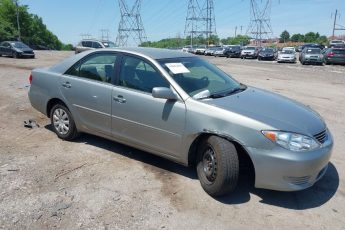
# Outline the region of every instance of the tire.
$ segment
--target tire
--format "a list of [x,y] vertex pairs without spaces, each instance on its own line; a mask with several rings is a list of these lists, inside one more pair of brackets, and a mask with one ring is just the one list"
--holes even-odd
[[55,104],[52,108],[50,112],[51,123],[54,131],[57,135],[60,138],[64,140],[72,140],[78,136],[78,132],[73,118],[71,113],[70,112],[64,105],[60,104]]
[[19,57],[17,52],[13,52],[12,55],[12,57],[18,59],[16,58],[20,58]]
[[197,168],[197,174],[202,187],[208,194],[214,197],[224,195],[232,191],[236,188],[239,174],[239,162],[237,152],[235,146],[230,142],[225,139],[215,136],[209,136],[202,141],[201,145],[198,149]]

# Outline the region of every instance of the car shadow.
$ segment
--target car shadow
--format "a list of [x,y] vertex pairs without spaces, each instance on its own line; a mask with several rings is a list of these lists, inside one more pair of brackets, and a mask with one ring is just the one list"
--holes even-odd
[[[289,209],[299,210],[303,210],[317,207],[322,205],[331,199],[336,192],[339,186],[339,176],[337,170],[333,164],[329,163],[328,169],[323,178],[310,188],[301,191],[293,192],[285,192],[262,189],[258,189],[253,186],[253,176],[245,171],[240,173],[240,176],[237,188],[231,194],[218,198],[213,198],[216,200],[224,204],[241,204],[249,202],[253,194],[261,198],[260,203],[272,205]],[[90,145],[119,154],[123,156],[143,163],[156,168],[178,174],[185,177],[196,180],[198,179],[195,169],[192,167],[187,167],[163,158],[119,143],[89,134],[83,134],[74,141],[76,142]],[[53,132],[51,125],[46,125],[45,128]]]

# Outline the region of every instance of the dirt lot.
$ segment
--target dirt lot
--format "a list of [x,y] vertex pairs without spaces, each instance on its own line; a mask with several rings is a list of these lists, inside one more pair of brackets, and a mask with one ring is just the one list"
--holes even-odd
[[[66,142],[58,139],[49,126],[49,120],[31,108],[27,97],[28,85],[28,77],[32,68],[51,65],[74,53],[45,51],[37,52],[37,58],[33,60],[0,57],[0,229],[76,229],[80,228],[101,229],[264,229],[345,229],[345,156],[345,66],[302,66],[298,64],[281,64],[260,61],[208,57],[208,59],[243,83],[273,91],[297,100],[312,107],[324,117],[335,139],[335,144],[329,169],[324,178],[311,188],[303,191],[286,193],[253,188],[243,179],[235,192],[226,197],[215,199],[207,195],[200,186],[193,169],[184,167],[141,151],[113,142],[89,135],[83,135],[74,142]],[[38,128],[28,129],[23,127],[23,120],[34,119],[40,124]]]

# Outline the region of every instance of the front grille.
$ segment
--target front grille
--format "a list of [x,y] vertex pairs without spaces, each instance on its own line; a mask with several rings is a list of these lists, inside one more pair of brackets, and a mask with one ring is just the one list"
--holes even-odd
[[327,140],[327,134],[326,130],[323,131],[313,136],[322,144]]

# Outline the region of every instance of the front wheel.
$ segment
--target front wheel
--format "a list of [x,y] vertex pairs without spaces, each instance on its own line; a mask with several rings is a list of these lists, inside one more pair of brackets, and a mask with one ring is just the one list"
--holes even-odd
[[17,52],[13,52],[12,55],[12,57],[17,59],[18,57],[19,59],[19,56]]
[[232,191],[236,188],[239,174],[239,162],[237,152],[235,147],[232,143],[225,139],[215,136],[209,136],[203,140],[202,144],[198,150],[197,167],[197,174],[202,187],[208,194],[214,197],[224,195]]
[[51,123],[53,127],[54,132],[56,133],[58,137],[64,140],[73,140],[78,135],[77,128],[76,128],[74,120],[71,113],[70,112],[64,105],[60,104],[56,104],[51,110],[50,116],[51,120]]

